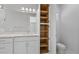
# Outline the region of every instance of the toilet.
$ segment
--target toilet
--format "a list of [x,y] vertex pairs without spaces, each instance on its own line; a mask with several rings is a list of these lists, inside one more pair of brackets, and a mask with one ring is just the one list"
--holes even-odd
[[64,54],[66,49],[66,46],[65,45],[61,43],[57,43],[56,48],[57,46],[57,54]]

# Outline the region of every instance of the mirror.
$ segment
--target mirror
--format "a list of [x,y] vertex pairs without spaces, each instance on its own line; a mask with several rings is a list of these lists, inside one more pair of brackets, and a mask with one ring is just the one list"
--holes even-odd
[[32,33],[36,34],[34,33],[39,33],[36,31],[38,31],[37,29],[38,25],[37,27],[38,23],[37,20],[38,22],[38,18],[36,18],[40,16],[37,16],[37,12],[39,8],[37,7],[40,5],[34,4],[6,4],[2,6],[5,8],[1,9],[0,10],[0,32],[12,32],[10,33],[15,32],[21,32]]

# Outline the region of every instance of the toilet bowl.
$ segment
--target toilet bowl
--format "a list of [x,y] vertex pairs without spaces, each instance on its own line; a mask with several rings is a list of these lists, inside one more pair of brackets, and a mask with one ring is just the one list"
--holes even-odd
[[56,48],[57,46],[57,54],[65,54],[66,46],[65,45],[61,43],[57,43]]

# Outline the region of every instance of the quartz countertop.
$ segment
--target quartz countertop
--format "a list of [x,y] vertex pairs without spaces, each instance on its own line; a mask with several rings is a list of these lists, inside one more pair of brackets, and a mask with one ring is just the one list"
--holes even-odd
[[11,32],[7,32],[5,33],[0,33],[0,37],[13,37],[26,36],[32,36],[30,37],[35,36],[39,36],[39,34],[30,33],[22,32],[17,32],[9,33]]

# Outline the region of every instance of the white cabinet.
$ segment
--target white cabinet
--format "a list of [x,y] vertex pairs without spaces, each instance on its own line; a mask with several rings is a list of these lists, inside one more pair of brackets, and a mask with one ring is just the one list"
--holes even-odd
[[30,41],[28,44],[28,54],[36,54],[40,53],[40,50],[39,46],[40,48],[38,41],[36,40],[34,41]]
[[28,42],[28,54],[36,54],[40,53],[40,44],[39,37],[30,37],[30,40]]
[[28,41],[27,43],[26,38],[21,37],[19,38],[15,38],[14,41],[14,54],[23,54],[27,53],[27,45]]
[[10,38],[5,38],[7,39],[3,38],[0,38],[0,54],[7,54],[5,53],[9,54],[13,53],[13,40]]
[[0,54],[13,54],[11,53],[16,54],[39,54],[40,52],[40,42],[39,37],[35,36],[37,37],[32,37],[28,36],[30,37],[23,37],[9,38],[0,38]]
[[14,39],[14,54],[36,54],[40,53],[40,43],[38,37],[18,37]]
[[21,42],[17,41],[19,42],[15,42],[14,47],[14,53],[17,54],[23,54],[21,53],[26,54],[27,52],[27,47],[26,49],[27,45],[26,47],[26,42]]
[[30,40],[28,42],[28,54],[39,54],[40,52],[40,41],[39,37],[29,37]]

